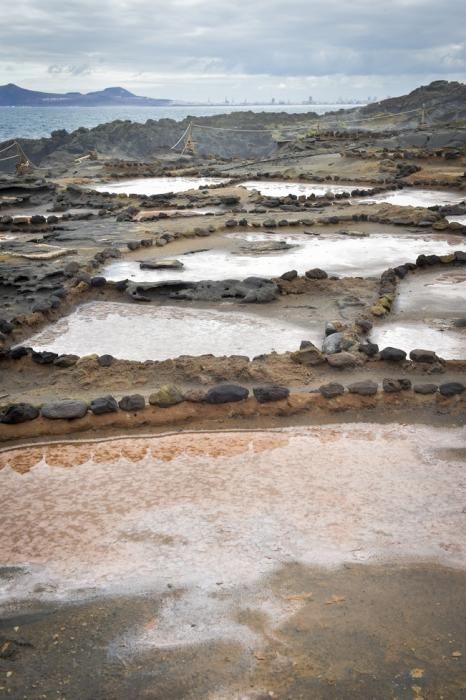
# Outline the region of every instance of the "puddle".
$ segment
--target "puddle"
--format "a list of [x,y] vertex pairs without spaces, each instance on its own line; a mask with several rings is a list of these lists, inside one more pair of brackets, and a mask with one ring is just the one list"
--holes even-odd
[[47,350],[59,353],[70,353],[82,356],[94,353],[100,354],[110,354],[117,358],[140,361],[151,360],[163,360],[184,355],[196,356],[213,353],[217,356],[245,355],[251,358],[262,353],[292,351],[299,348],[301,340],[308,339],[320,344],[322,337],[322,323],[297,325],[283,320],[261,318],[251,313],[240,312],[226,305],[222,310],[195,309],[176,306],[147,306],[109,302],[92,302],[79,307],[76,311],[29,339],[26,343],[38,350]]
[[[179,595],[167,597],[151,631],[152,643],[165,645],[188,643],[194,635],[202,639],[232,633],[234,622],[226,592],[253,591],[270,612],[274,607],[292,614],[296,607],[268,589],[254,590],[266,575],[292,562],[332,569],[345,563],[412,562],[431,561],[464,568],[466,561],[464,535],[464,465],[453,448],[465,448],[462,429],[398,425],[351,424],[254,432],[184,433],[171,436],[31,447],[0,454],[0,480],[3,502],[1,516],[0,563],[17,574],[0,578],[0,600],[5,602],[32,596],[44,599],[68,599],[103,593],[177,590]],[[26,459],[31,469],[23,474],[13,471]]]
[[[288,250],[260,255],[238,255],[229,250],[217,248],[193,254],[175,256],[184,266],[183,270],[174,272],[169,270],[140,270],[138,262],[121,260],[107,264],[102,271],[107,279],[116,281],[128,278],[135,281],[148,282],[178,279],[189,281],[233,279],[243,279],[249,276],[278,277],[287,270],[296,269],[300,275],[310,268],[319,267],[331,274],[342,276],[362,276],[379,275],[389,267],[412,261],[420,254],[446,254],[458,249],[463,241],[461,237],[440,235],[435,236],[373,234],[365,238],[357,238],[328,234],[319,237],[302,234],[230,234],[226,238],[238,252],[243,241],[284,241],[296,246]],[[159,257],[171,257],[167,252]]]
[[420,314],[432,318],[437,315],[441,318],[466,316],[466,270],[460,268],[448,271],[424,272],[418,275],[411,275],[399,283],[398,294],[392,312],[399,314]]
[[454,223],[453,222],[459,223],[465,226],[466,226],[466,215],[458,215],[456,216],[450,216],[446,217],[448,222]]
[[371,340],[378,344],[380,348],[389,347],[394,347],[404,350],[408,353],[414,349],[425,349],[434,351],[441,357],[445,359],[466,359],[466,334],[461,329],[453,330],[445,328],[445,323],[432,321],[426,322],[420,320],[404,321],[399,319],[395,321],[386,322],[382,326],[374,328],[371,333]]
[[449,204],[456,204],[466,199],[466,193],[452,190],[436,190],[412,188],[406,188],[408,189],[398,190],[381,194],[374,197],[359,200],[359,203],[388,203],[399,206],[427,207],[448,205]]
[[199,188],[208,185],[222,184],[229,181],[221,178],[210,178],[206,177],[202,178],[190,177],[155,177],[151,178],[141,178],[126,180],[120,180],[93,187],[97,192],[105,192],[127,194],[153,195],[169,193],[170,192],[177,193]]
[[322,196],[328,193],[338,194],[349,192],[358,188],[358,185],[338,185],[326,183],[293,182],[285,181],[272,181],[251,180],[239,183],[239,185],[249,190],[258,190],[263,196],[278,197],[285,197],[291,194],[298,196],[304,195],[309,197],[312,193],[317,196]]

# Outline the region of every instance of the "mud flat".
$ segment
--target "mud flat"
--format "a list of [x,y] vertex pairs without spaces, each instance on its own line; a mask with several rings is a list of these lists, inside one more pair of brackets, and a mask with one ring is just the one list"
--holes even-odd
[[347,425],[250,432],[197,433],[150,438],[38,446],[1,453],[2,535],[0,540],[2,632],[16,655],[1,660],[6,674],[2,684],[13,697],[32,698],[61,688],[68,698],[243,698],[290,697],[295,698],[390,697],[394,690],[411,698],[415,686],[426,697],[459,698],[465,686],[464,633],[466,551],[462,531],[464,520],[464,435],[461,429],[360,423]]
[[[379,274],[388,267],[399,265],[406,261],[414,261],[419,254],[449,254],[461,246],[463,239],[456,235],[422,234],[411,234],[397,235],[381,233],[360,233],[356,230],[351,236],[351,235],[298,233],[240,233],[228,234],[221,238],[217,235],[214,240],[206,239],[207,250],[187,254],[179,253],[176,257],[183,265],[183,270],[141,270],[138,261],[124,260],[112,261],[104,267],[103,274],[107,279],[115,281],[126,279],[139,282],[148,282],[178,279],[185,281],[216,280],[242,278],[253,276],[276,277],[293,268],[303,275],[310,268],[320,268],[331,274],[346,276],[366,276]],[[273,251],[259,255],[252,252],[244,244],[263,243],[283,242],[291,246],[288,250]],[[146,253],[144,257],[163,258],[163,254]],[[188,249],[191,244],[187,243],[183,246]]]
[[299,348],[302,338],[312,336],[318,343],[322,334],[322,323],[316,322],[314,328],[284,320],[263,318],[251,313],[243,313],[228,305],[223,309],[184,308],[177,306],[140,306],[132,304],[105,302],[93,302],[80,307],[68,317],[64,318],[27,341],[34,349],[85,356],[94,353],[101,355],[108,353],[118,358],[141,361],[148,360],[164,360],[182,355],[199,356],[214,351],[216,356],[233,355],[245,355],[249,357],[273,351],[282,352]]
[[119,194],[136,195],[150,195],[183,192],[209,185],[220,184],[228,181],[222,178],[176,177],[154,177],[152,178],[138,178],[130,180],[122,180],[94,186],[94,189],[98,192],[107,192]]

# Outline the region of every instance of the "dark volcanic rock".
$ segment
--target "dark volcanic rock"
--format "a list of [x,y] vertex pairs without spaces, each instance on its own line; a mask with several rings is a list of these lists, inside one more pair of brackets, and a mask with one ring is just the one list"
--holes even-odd
[[402,391],[411,389],[411,380],[403,378],[397,380],[395,379],[385,378],[383,381],[383,391],[387,393],[397,393]]
[[39,416],[39,409],[27,403],[19,403],[9,406],[1,418],[1,422],[5,424],[17,424],[33,420]]
[[365,396],[375,395],[378,390],[378,384],[370,380],[365,380],[350,384],[348,387],[348,392],[360,395]]
[[42,416],[49,419],[75,419],[82,418],[88,412],[88,405],[86,402],[78,400],[64,400],[49,403],[42,406],[41,411]]
[[456,395],[458,395],[464,392],[466,387],[462,383],[458,382],[448,382],[440,385],[439,390],[441,395],[446,397],[450,397]]
[[328,278],[328,274],[323,270],[319,268],[315,268],[305,272],[305,276],[309,279],[326,279]]
[[319,386],[319,391],[325,398],[330,399],[344,394],[345,389],[343,385],[335,382],[332,382],[327,384]]
[[385,347],[380,353],[380,359],[385,360],[397,362],[402,361],[406,359],[407,353],[403,350],[391,347]]
[[413,387],[414,392],[423,395],[433,394],[437,392],[438,388],[439,387],[435,384],[426,383],[422,384],[415,384]]
[[104,354],[104,355],[99,356],[97,361],[100,366],[103,367],[110,367],[112,364],[114,359],[112,355],[108,354]]
[[10,359],[17,360],[29,354],[29,348],[24,346],[18,346],[9,350],[9,355]]
[[14,327],[12,323],[11,323],[5,319],[0,319],[0,332],[5,334],[7,335],[11,333]]
[[287,399],[290,393],[288,388],[283,386],[277,385],[266,385],[262,386],[253,388],[253,392],[254,396],[258,402],[263,403],[273,401],[277,401]]
[[433,364],[439,360],[438,357],[434,351],[419,349],[415,349],[411,351],[409,356],[412,361]]
[[249,390],[241,386],[233,384],[217,385],[207,391],[206,402],[213,404],[220,404],[232,402],[237,402],[246,399],[249,394]]
[[122,397],[118,404],[121,410],[128,411],[135,411],[139,410],[144,409],[145,405],[145,398],[141,395],[135,394]]
[[99,415],[116,412],[118,411],[118,404],[114,397],[109,395],[92,400],[89,407],[94,415]]
[[292,281],[298,277],[298,272],[295,270],[290,270],[281,275],[281,279],[288,281]]
[[75,365],[79,359],[79,356],[74,354],[63,354],[56,359],[53,364],[58,367],[63,368],[67,368]]
[[58,358],[58,354],[53,352],[45,351],[38,351],[40,352],[33,351],[31,357],[34,362],[38,364],[51,364]]
[[376,356],[379,351],[379,346],[376,344],[369,341],[365,342],[367,343],[361,343],[359,346],[359,351],[366,355],[366,356],[371,357]]

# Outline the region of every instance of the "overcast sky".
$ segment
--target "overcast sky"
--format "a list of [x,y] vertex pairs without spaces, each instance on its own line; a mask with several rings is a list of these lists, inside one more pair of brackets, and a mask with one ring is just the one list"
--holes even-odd
[[254,99],[303,100],[310,96],[320,100],[348,97],[360,98],[401,94],[435,79],[466,80],[466,0],[270,0],[13,0],[0,0],[0,83],[16,83],[26,88],[62,92],[74,90],[87,91],[119,85],[142,95],[192,100]]

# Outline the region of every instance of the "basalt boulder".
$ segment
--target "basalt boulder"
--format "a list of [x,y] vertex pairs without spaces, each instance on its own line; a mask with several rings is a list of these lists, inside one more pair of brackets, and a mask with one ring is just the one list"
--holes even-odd
[[88,410],[88,405],[86,402],[78,400],[62,400],[45,404],[41,409],[41,415],[48,419],[68,419],[68,420],[81,418],[85,416]]
[[459,382],[448,382],[440,385],[439,389],[441,396],[449,397],[462,394],[466,389],[465,385]]
[[225,384],[213,387],[207,391],[206,401],[211,404],[220,404],[232,402],[236,402],[244,400],[248,397],[249,393],[248,389],[239,385],[231,384]]
[[263,403],[283,400],[288,398],[290,392],[288,388],[280,385],[266,385],[253,388],[253,392],[254,396],[259,403]]
[[383,349],[380,353],[380,358],[387,361],[400,362],[406,359],[407,353],[400,349],[389,346]]
[[120,409],[128,412],[140,410],[144,409],[145,405],[145,400],[144,396],[137,394],[129,395],[123,397],[118,403]]
[[438,386],[436,384],[428,383],[424,383],[422,384],[415,384],[413,387],[413,391],[418,394],[423,395],[435,394],[438,390]]
[[118,404],[114,397],[109,395],[92,400],[89,407],[94,415],[100,415],[117,412],[118,410]]
[[353,394],[364,396],[371,396],[376,394],[378,390],[378,384],[370,380],[365,380],[350,384],[348,387],[348,391]]
[[39,416],[39,409],[31,404],[23,403],[10,405],[1,417],[1,422],[5,424],[19,424],[33,420]]
[[319,391],[324,398],[329,399],[334,398],[338,396],[343,395],[345,391],[344,385],[334,382],[330,383],[326,384],[319,387]]

